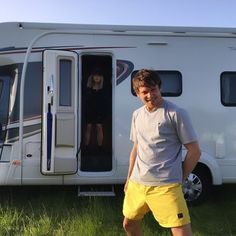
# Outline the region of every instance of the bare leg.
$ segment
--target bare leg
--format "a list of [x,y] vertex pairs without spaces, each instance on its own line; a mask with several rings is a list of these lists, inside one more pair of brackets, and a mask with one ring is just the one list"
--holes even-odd
[[85,146],[89,145],[91,137],[92,124],[86,124],[85,135]]
[[104,138],[103,133],[103,128],[102,124],[96,124],[97,138],[97,140],[98,146],[102,146],[103,142],[103,136]]
[[188,224],[180,227],[171,228],[171,229],[173,236],[192,236],[192,233],[191,226],[192,225]]
[[141,229],[141,225],[139,220],[133,220],[127,219],[125,216],[123,223],[123,227],[127,235],[128,236],[143,236],[142,230]]

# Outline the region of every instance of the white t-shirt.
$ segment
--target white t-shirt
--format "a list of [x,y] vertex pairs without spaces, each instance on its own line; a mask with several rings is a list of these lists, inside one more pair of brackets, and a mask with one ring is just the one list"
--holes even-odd
[[133,142],[137,142],[138,146],[137,156],[130,179],[145,185],[152,186],[156,186],[168,183],[182,183],[182,144],[186,144],[197,140],[197,138],[188,115],[185,110],[168,101],[164,100],[160,108],[153,112],[149,112],[144,106],[134,111],[132,119],[130,138]]

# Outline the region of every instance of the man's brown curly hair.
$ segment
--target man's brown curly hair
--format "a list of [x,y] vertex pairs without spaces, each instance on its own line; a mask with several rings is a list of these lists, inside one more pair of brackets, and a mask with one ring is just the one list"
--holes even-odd
[[161,80],[159,76],[156,71],[152,70],[144,69],[142,69],[138,71],[133,78],[132,81],[133,88],[136,93],[139,91],[139,87],[143,86],[146,87],[153,87],[157,85],[158,85],[159,88],[161,88]]

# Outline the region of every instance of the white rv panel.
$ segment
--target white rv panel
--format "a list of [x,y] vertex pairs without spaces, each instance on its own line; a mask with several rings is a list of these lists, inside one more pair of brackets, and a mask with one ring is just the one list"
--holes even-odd
[[[132,92],[131,83],[133,74],[139,69],[147,68],[159,71],[163,84],[163,93],[167,99],[186,109],[190,116],[197,133],[202,152],[202,156],[190,179],[190,186],[195,186],[188,192],[205,194],[209,184],[236,183],[236,94],[236,28],[181,27],[116,26],[104,25],[82,25],[27,23],[0,23],[0,125],[1,129],[0,144],[0,185],[49,184],[113,184],[124,183],[127,174],[130,150],[132,146],[129,137],[132,112],[142,105]],[[96,128],[93,129],[91,150],[87,154],[83,145],[85,129],[86,89],[87,80],[93,68],[99,65],[103,69],[105,81],[107,118],[103,125],[104,131],[104,153],[100,155],[96,146]],[[196,176],[198,184],[191,183]]]

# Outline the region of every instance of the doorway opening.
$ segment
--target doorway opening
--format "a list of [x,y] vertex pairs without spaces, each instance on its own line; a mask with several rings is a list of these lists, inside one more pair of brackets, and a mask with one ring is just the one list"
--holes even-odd
[[92,55],[90,54],[81,56],[82,70],[81,93],[81,103],[82,107],[81,112],[81,138],[82,142],[81,153],[81,163],[80,170],[82,171],[95,172],[112,171],[112,55]]

